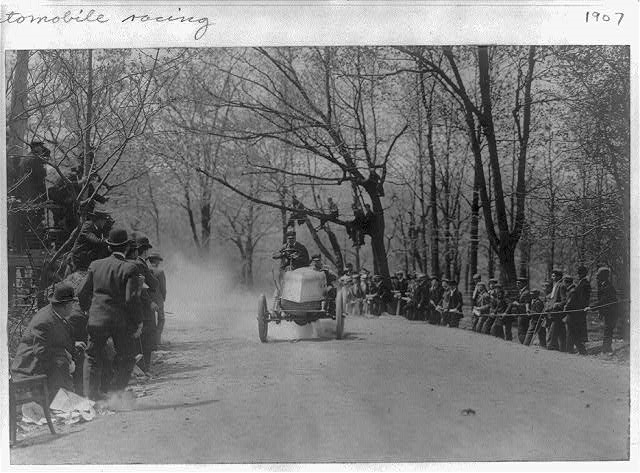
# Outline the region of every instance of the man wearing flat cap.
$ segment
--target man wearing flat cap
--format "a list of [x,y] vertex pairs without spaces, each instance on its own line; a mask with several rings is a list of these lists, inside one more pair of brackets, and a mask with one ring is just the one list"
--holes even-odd
[[84,396],[94,400],[101,399],[100,389],[102,370],[106,356],[105,347],[108,337],[112,338],[116,354],[115,358],[116,372],[111,385],[114,390],[124,390],[128,383],[135,361],[137,339],[142,331],[142,316],[138,294],[140,283],[138,267],[132,262],[126,260],[125,255],[132,242],[124,229],[115,227],[110,231],[107,243],[112,253],[109,257],[94,261],[89,265],[87,277],[80,289],[78,295],[82,309],[89,312],[87,328],[88,338],[84,370]]
[[52,400],[60,387],[73,392],[73,380],[71,374],[75,369],[72,360],[72,354],[76,346],[82,349],[86,346],[83,342],[74,343],[72,329],[68,320],[72,312],[72,305],[75,300],[73,287],[65,283],[59,283],[54,286],[53,294],[49,299],[49,304],[41,309],[34,315],[23,334],[11,367],[12,376],[16,379],[43,374],[47,376],[47,385],[50,398],[48,402]]
[[273,259],[280,259],[281,261],[280,269],[281,273],[288,270],[294,270],[302,267],[309,266],[310,261],[309,254],[305,246],[296,241],[296,233],[294,229],[290,228],[286,233],[286,242],[281,249],[273,254]]

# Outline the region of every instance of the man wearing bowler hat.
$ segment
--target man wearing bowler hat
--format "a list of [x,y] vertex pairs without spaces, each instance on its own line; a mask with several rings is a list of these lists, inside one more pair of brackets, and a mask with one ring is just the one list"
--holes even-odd
[[89,265],[87,277],[79,291],[80,306],[89,312],[87,328],[88,338],[84,371],[84,395],[93,400],[101,399],[100,391],[101,373],[105,356],[104,346],[110,336],[114,342],[116,371],[111,386],[114,390],[124,390],[128,383],[135,361],[137,340],[142,330],[142,316],[138,295],[139,271],[135,263],[125,260],[125,254],[132,242],[123,228],[114,228],[110,231],[107,243],[112,253],[109,257],[94,261]]
[[74,291],[71,285],[62,282],[55,285],[53,294],[49,299],[50,303],[38,311],[31,320],[23,334],[11,367],[11,372],[15,379],[42,374],[47,375],[47,385],[51,402],[60,387],[73,392],[73,380],[71,374],[75,369],[72,360],[72,354],[76,346],[81,349],[85,348],[84,342],[78,342],[74,343],[71,326],[68,320],[71,316],[73,303],[77,300],[74,296]]

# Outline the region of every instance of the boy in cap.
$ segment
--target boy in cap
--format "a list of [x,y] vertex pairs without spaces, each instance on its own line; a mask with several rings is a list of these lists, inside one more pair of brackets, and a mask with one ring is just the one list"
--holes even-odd
[[[612,353],[612,340],[614,331],[618,317],[617,298],[616,289],[610,281],[610,270],[604,266],[598,269],[596,276],[598,286],[597,291],[598,299],[597,306],[604,306],[599,308],[599,313],[600,319],[604,321],[602,349],[602,353]],[[585,313],[592,310],[590,306],[584,309]]]
[[73,287],[66,283],[62,282],[55,285],[53,294],[49,299],[49,304],[41,309],[33,316],[21,338],[15,357],[11,365],[11,372],[14,379],[43,374],[47,376],[47,387],[50,398],[49,403],[61,387],[70,391],[74,390],[73,380],[71,375],[75,370],[72,354],[76,347],[82,349],[86,348],[86,344],[80,341],[74,343],[73,336],[73,330],[68,320],[72,313],[73,304],[75,300]]

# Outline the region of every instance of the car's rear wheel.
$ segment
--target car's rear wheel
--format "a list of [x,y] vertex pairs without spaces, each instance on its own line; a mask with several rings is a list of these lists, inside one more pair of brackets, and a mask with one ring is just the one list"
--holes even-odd
[[344,311],[343,302],[343,296],[342,291],[337,291],[335,308],[336,314],[336,339],[341,339],[343,335],[344,325],[344,320],[343,309]]
[[267,319],[268,315],[266,297],[262,294],[259,299],[258,310],[258,317],[257,315],[258,323],[258,330],[260,341],[264,343],[267,341],[268,323]]

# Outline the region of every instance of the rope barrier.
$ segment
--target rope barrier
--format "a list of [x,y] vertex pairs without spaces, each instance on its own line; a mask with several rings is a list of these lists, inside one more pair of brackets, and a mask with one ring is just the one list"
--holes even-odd
[[[528,312],[509,314],[478,314],[480,315],[472,314],[480,317],[498,318],[511,317],[528,316],[551,315],[566,315],[570,313],[585,313],[584,309],[574,309],[576,310],[560,311],[538,312]],[[597,306],[589,306],[590,310],[587,312],[595,312],[599,309],[610,306],[619,304],[621,303],[630,302],[630,299],[624,299]],[[436,308],[439,312],[448,312],[445,309],[439,310]]]

